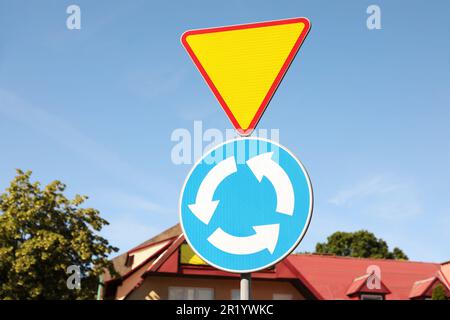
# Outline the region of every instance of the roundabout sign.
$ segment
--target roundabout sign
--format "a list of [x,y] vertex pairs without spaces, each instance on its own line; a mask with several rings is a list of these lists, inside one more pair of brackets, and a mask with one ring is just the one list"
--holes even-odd
[[286,148],[272,141],[258,138],[241,138],[226,142],[214,148],[205,154],[192,169],[186,180],[181,193],[179,208],[181,225],[187,241],[195,252],[210,265],[222,270],[239,273],[248,273],[267,268],[276,263],[292,252],[302,239],[308,227],[312,215],[313,201],[312,189],[309,177],[301,162]]

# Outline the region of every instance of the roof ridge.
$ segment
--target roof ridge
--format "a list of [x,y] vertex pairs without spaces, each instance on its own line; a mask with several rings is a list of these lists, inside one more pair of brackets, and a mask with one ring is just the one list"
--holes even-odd
[[366,274],[365,275],[354,278],[353,281],[354,282],[361,280],[365,278],[367,278],[372,275],[368,273]]
[[430,264],[438,266],[442,266],[440,265],[442,264],[434,262],[418,261],[410,260],[394,259],[380,258],[368,257],[370,258],[359,257],[341,256],[333,254],[308,253],[294,253],[290,255],[293,256],[301,256],[316,257],[333,258],[337,259],[360,260],[374,260],[379,261],[396,262],[411,263]]
[[174,237],[165,238],[165,239],[140,245],[140,246],[135,247],[126,252],[128,255],[144,249],[147,249],[153,246],[159,245],[164,242],[174,240],[172,239],[179,237],[177,236],[172,236]]
[[424,283],[429,282],[436,279],[436,276],[431,276],[433,277],[430,277],[426,279],[419,280],[413,283],[415,284],[412,285],[419,285]]

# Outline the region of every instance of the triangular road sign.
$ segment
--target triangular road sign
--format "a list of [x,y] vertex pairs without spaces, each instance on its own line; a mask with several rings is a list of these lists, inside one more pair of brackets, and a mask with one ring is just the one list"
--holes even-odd
[[240,25],[194,30],[185,32],[181,39],[182,43],[234,126],[241,135],[249,135],[254,130],[262,115],[310,29],[310,21],[305,18],[295,18],[289,19]]

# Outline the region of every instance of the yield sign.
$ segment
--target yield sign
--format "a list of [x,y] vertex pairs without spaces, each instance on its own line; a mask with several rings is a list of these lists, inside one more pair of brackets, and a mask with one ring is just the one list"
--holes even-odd
[[182,43],[234,126],[241,135],[249,135],[255,128],[277,88],[304,40],[310,28],[310,21],[305,18],[295,18],[290,19],[188,31],[184,33],[181,39]]

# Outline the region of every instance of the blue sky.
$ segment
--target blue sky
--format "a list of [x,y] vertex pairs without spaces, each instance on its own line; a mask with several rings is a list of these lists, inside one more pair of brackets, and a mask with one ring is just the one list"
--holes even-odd
[[[353,231],[366,228],[385,240],[392,246],[399,246],[414,260],[442,262],[450,259],[450,209],[448,202],[450,191],[450,62],[449,21],[450,3],[445,1],[263,1],[77,1],[82,13],[81,30],[67,30],[66,25],[66,9],[72,1],[47,1],[0,0],[0,189],[4,190],[18,168],[34,170],[34,178],[45,183],[58,179],[68,184],[68,195],[79,193],[91,196],[88,205],[99,209],[111,225],[102,233],[123,252],[177,222],[179,191],[192,165],[173,165],[170,153],[175,144],[169,137],[176,128],[185,128],[192,132],[194,120],[202,120],[204,128],[230,129],[231,125],[182,47],[179,38],[184,31],[191,29],[304,16],[311,20],[312,29],[257,128],[279,129],[281,143],[292,150],[309,170],[315,194],[315,211],[309,231],[298,250],[314,250],[314,245],[336,230]],[[381,7],[382,30],[368,30],[366,9],[372,3]]]

